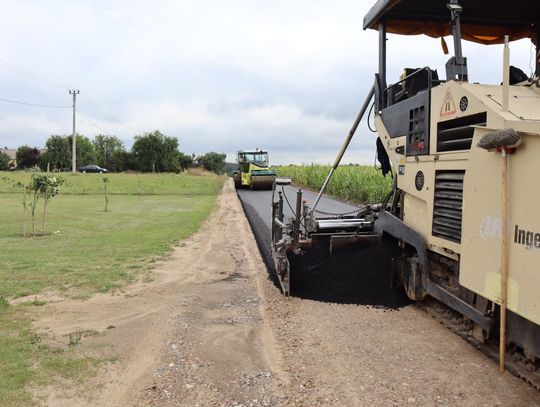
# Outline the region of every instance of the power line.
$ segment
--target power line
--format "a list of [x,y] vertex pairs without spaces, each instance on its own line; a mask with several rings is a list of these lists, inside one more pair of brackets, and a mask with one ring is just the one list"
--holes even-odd
[[[113,132],[108,132],[104,130],[93,121],[86,115],[82,113],[79,109],[76,109],[76,112],[82,117],[90,124],[96,128],[100,133],[104,135],[111,134],[116,134]],[[123,123],[123,126],[125,126],[129,128],[134,134],[140,133],[140,131],[136,129],[127,123]]]
[[69,87],[58,82],[40,75],[18,66],[8,62],[0,58],[0,68],[19,76],[43,82],[50,86],[53,86],[65,90]]
[[27,102],[19,101],[0,97],[0,101],[2,101],[17,104],[31,106],[35,107],[52,108],[64,109],[65,108],[71,108],[71,106],[67,106],[51,105],[38,104]]
[[[0,68],[17,75],[27,78],[44,82],[49,85],[65,90],[65,89],[69,87],[58,82],[45,77],[13,64],[0,58]],[[70,108],[73,106],[63,106],[45,105],[25,102],[3,98],[0,98],[0,101],[38,107],[57,108]],[[80,114],[83,118],[102,133],[106,133],[101,128],[84,114],[80,110],[76,109],[76,112]]]
[[87,116],[84,114],[78,109],[76,109],[76,112],[83,117],[86,121],[92,125],[103,134],[106,134],[106,132],[101,128]]

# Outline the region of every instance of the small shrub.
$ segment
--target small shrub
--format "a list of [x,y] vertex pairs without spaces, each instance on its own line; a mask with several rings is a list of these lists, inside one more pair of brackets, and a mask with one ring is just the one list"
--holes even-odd
[[[30,203],[30,207],[32,219],[32,235],[35,236],[35,214],[39,199],[43,197],[43,209],[42,228],[42,232],[45,233],[45,224],[47,204],[51,198],[57,195],[60,191],[59,187],[66,182],[64,179],[42,174],[33,173],[30,182],[27,188],[32,192],[32,199]],[[24,205],[26,206],[26,197]]]
[[109,209],[108,208],[109,197],[108,190],[109,179],[106,175],[104,178],[103,176],[104,190],[104,194],[105,206],[104,211],[107,212],[108,212]]

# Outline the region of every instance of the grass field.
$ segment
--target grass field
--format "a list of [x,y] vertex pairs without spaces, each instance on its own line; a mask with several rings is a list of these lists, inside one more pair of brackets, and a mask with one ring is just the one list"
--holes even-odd
[[[67,184],[62,187],[62,194],[89,195],[103,193],[103,177],[107,176],[110,180],[109,191],[111,195],[215,195],[216,177],[209,173],[201,172],[201,176],[181,175],[167,173],[161,174],[80,174],[75,175],[63,173],[53,175],[66,180]],[[4,177],[17,182],[22,182],[30,178],[30,173],[24,172],[0,172],[0,178]],[[0,184],[0,192],[18,192],[17,187],[13,186],[14,183],[5,182]]]
[[[133,281],[151,266],[155,259],[166,255],[174,243],[193,234],[215,206],[217,196],[223,184],[223,178],[215,176],[200,176],[161,174],[109,174],[109,212],[104,212],[103,176],[98,174],[71,175],[60,174],[68,183],[49,203],[47,211],[46,235],[37,237],[22,237],[23,227],[22,194],[13,184],[29,179],[29,173],[0,173],[0,223],[2,227],[0,231],[0,406],[30,405],[31,401],[24,386],[42,383],[49,377],[68,375],[71,380],[89,374],[100,361],[85,357],[79,357],[47,347],[31,328],[32,309],[44,302],[31,300],[21,305],[9,305],[9,300],[19,297],[49,292],[83,300],[94,293],[109,291]],[[40,205],[37,213],[40,218],[42,209]]]
[[[364,203],[370,203],[381,202],[392,188],[393,180],[391,176],[383,177],[381,171],[371,166],[344,165],[337,168],[330,183],[327,186],[326,193],[339,198]],[[331,165],[299,165],[282,166],[275,167],[279,176],[290,177],[297,184],[317,189],[321,188],[331,168]]]

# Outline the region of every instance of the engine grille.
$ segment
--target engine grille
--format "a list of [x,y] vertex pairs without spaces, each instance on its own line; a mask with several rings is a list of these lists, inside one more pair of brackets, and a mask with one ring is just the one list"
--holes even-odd
[[466,150],[470,150],[473,136],[475,130],[473,126],[486,126],[487,122],[487,113],[484,112],[447,121],[437,123],[437,151],[440,152]]
[[457,243],[461,243],[462,219],[463,191],[463,183],[465,172],[464,170],[441,170],[436,172],[435,180],[434,209],[432,231],[432,235]]

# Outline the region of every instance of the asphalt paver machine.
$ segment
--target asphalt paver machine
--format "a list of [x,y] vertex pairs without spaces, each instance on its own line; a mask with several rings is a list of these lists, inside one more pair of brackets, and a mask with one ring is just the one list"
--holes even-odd
[[[294,272],[290,266],[290,256],[300,255],[322,238],[330,245],[347,240],[358,242],[364,239],[391,238],[401,249],[402,256],[392,259],[393,281],[404,289],[410,300],[419,301],[431,296],[454,310],[471,324],[473,337],[478,344],[493,344],[502,371],[517,360],[526,369],[511,367],[537,386],[540,382],[540,188],[536,182],[540,169],[540,1],[534,0],[496,1],[478,0],[379,0],[364,17],[364,28],[379,30],[379,59],[373,85],[355,121],[313,206],[309,208],[302,200],[302,192],[298,192],[293,218],[286,219],[280,186],[289,182],[278,178],[275,183],[272,208],[272,252],[277,273],[284,293],[294,292]],[[327,218],[315,216],[318,202],[340,161],[365,113],[373,103],[377,134],[377,153],[383,172],[394,176],[394,188],[381,204],[364,206],[357,213]],[[425,35],[439,39],[447,53],[445,36],[452,35],[454,52],[446,64],[446,78],[429,67],[404,69],[403,75],[391,83],[387,77],[387,33],[406,35]],[[502,73],[500,86],[469,82],[468,63],[462,51],[462,39],[483,45],[505,44],[500,60],[481,62]],[[525,38],[532,40],[532,76],[510,65],[510,43]]]

